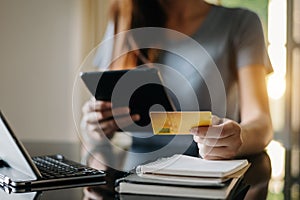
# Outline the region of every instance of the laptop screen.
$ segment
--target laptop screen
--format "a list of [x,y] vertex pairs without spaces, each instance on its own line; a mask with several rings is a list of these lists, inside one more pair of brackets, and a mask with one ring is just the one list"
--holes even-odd
[[38,176],[39,178],[39,173],[32,161],[30,157],[20,141],[19,141],[13,133],[3,115],[0,110],[0,159],[4,161],[11,167],[25,174],[31,178],[33,180],[37,179]]

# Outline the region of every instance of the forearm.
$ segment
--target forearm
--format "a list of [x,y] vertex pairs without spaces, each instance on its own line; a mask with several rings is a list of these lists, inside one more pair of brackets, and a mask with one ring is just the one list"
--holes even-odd
[[272,139],[273,137],[273,133],[271,119],[269,115],[267,114],[259,114],[261,115],[255,118],[243,121],[240,123],[241,129],[241,135],[243,143],[239,150],[238,155],[238,156],[242,156],[251,154],[255,154],[263,151]]

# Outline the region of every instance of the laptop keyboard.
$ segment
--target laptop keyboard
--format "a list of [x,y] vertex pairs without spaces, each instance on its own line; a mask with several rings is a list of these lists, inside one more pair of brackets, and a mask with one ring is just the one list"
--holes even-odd
[[104,175],[104,172],[88,167],[76,162],[65,159],[63,156],[59,155],[55,155],[53,156],[41,156],[33,157],[32,159],[35,164],[39,170],[41,174],[43,179],[63,178],[68,177],[74,177],[92,175]]

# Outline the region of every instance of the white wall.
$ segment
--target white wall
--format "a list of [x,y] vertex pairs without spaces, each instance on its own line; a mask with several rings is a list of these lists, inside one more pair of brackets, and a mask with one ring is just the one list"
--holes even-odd
[[[93,46],[94,38],[89,38],[92,24],[90,23],[91,11],[91,5],[95,5],[95,0],[0,0],[0,108],[5,114],[13,129],[22,140],[71,141],[77,141],[77,136],[72,111],[72,89],[74,81],[77,76],[78,68],[85,55]],[[80,112],[81,101],[76,99],[75,112]],[[100,0],[100,4],[107,5],[107,0]],[[75,96],[75,98],[80,98],[80,91]],[[107,9],[104,7],[100,9]]]

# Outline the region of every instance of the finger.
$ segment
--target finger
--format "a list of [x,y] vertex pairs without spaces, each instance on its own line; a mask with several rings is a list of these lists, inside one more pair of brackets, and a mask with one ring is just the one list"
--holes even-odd
[[[213,129],[211,128],[218,128],[220,127],[215,125],[219,125],[223,123],[224,119],[217,117],[219,116],[213,115],[212,116],[212,125],[210,126],[200,126],[192,127],[190,131],[192,134],[196,134],[196,135],[204,137],[208,131],[209,129],[210,128],[213,134],[213,130],[214,131],[217,131]],[[218,133],[220,131],[218,130],[217,130]]]
[[89,136],[89,138],[93,139],[91,140],[99,141],[103,139],[104,135],[104,133],[98,131],[97,129],[97,131],[93,130],[98,128],[92,128],[89,124],[86,129],[88,131],[86,132]]
[[213,148],[207,153],[206,157],[219,157],[223,159],[231,159],[235,157],[236,155],[236,151],[234,151],[234,150],[227,147],[215,147]]
[[134,115],[122,117],[115,118],[115,122],[117,126],[121,129],[126,127],[134,123],[134,121],[138,121],[140,119],[140,115],[136,114],[134,114]]
[[132,120],[135,121],[139,121],[140,119],[140,115],[138,114],[133,114],[135,115],[131,115]]
[[89,134],[92,135],[93,133],[95,139],[103,139],[103,137],[107,137],[108,139],[112,138],[114,134],[117,129],[117,128],[114,124],[113,120],[109,120],[107,121],[95,124],[88,124],[86,128],[87,129]]
[[99,125],[101,124],[87,124],[86,129],[88,132],[93,133],[104,133],[103,130],[103,128]]
[[99,112],[89,112],[84,115],[83,120],[84,120],[88,123],[97,123],[103,121],[105,121],[109,119],[113,116],[113,112],[115,116],[116,115],[124,115],[128,114],[129,116],[129,108],[125,107],[121,107],[123,108],[115,108],[113,111],[109,109],[110,110],[107,110]]
[[209,138],[201,139],[202,144],[205,144],[206,146],[215,147],[225,147],[233,145],[234,141],[235,142],[233,137],[228,137],[224,138],[217,139],[213,138]]
[[89,107],[90,101],[86,101],[88,102],[85,102],[82,108],[82,113],[86,113],[90,112]]
[[89,109],[93,111],[93,110],[96,111],[104,111],[109,110],[113,107],[112,106],[111,102],[105,101],[94,101],[96,102],[90,101],[90,107]]
[[114,108],[112,111],[113,116],[117,116],[128,115],[128,117],[130,113],[130,109],[127,107],[116,107],[118,108]]
[[83,107],[82,110],[83,113],[87,113],[97,111],[104,111],[110,109],[111,109],[111,102],[104,101],[100,101],[90,100],[86,102]]
[[106,135],[111,135],[120,128],[123,128],[130,125],[135,121],[138,121],[140,118],[140,116],[136,114],[131,116],[130,115],[122,117],[116,117],[116,118],[103,121],[100,121],[99,124],[94,126],[93,129],[94,127],[96,131],[102,132]]
[[234,148],[241,145],[241,140],[238,139],[240,138],[233,137],[229,137],[217,139],[213,138],[204,138],[196,136],[194,136],[194,141],[197,143],[205,145],[211,147],[229,147]]
[[217,125],[213,125],[209,127],[195,127],[191,129],[191,133],[200,137],[205,138],[216,138],[216,139],[220,138],[224,138],[232,136],[232,135],[240,132],[240,127],[236,122],[229,120],[225,121],[223,121],[224,123]]
[[99,120],[103,119],[102,118],[102,114],[97,112],[90,112],[85,114],[84,113],[83,120],[84,121],[87,123],[92,124],[98,124]]
[[199,144],[204,144],[204,138],[200,137],[196,135],[194,135],[193,138],[194,141]]
[[190,132],[194,135],[198,136],[204,139],[207,138],[219,138],[226,137],[223,132],[223,126],[219,125],[212,125],[214,126],[206,127],[195,127],[190,130]]
[[234,158],[235,154],[236,156],[236,151],[227,147],[214,147],[208,146],[201,144],[202,145],[198,145],[199,149],[199,154],[205,159],[213,158],[228,159]]
[[205,127],[197,126],[199,127],[194,127],[190,129],[190,133],[199,137],[205,137],[209,127]]
[[203,137],[194,136],[194,138],[193,138],[196,143],[212,147],[217,146],[224,146],[223,143],[220,142],[219,139],[209,138],[201,138]]
[[100,122],[113,119],[114,118],[112,117],[117,118],[120,116],[129,116],[130,112],[129,108],[127,107],[121,107],[117,108],[112,109],[114,110],[108,109],[110,110],[103,111],[99,113],[99,120]]
[[213,115],[212,116],[212,125],[218,125],[222,123],[223,123],[223,119],[218,117],[219,116]]
[[235,122],[231,120],[224,120],[222,124],[218,125],[217,126],[222,129],[221,138],[224,138],[229,137],[236,134],[241,132],[241,129],[239,125]]
[[224,160],[225,158],[218,156],[212,156],[208,155],[204,157],[201,158],[208,160]]

